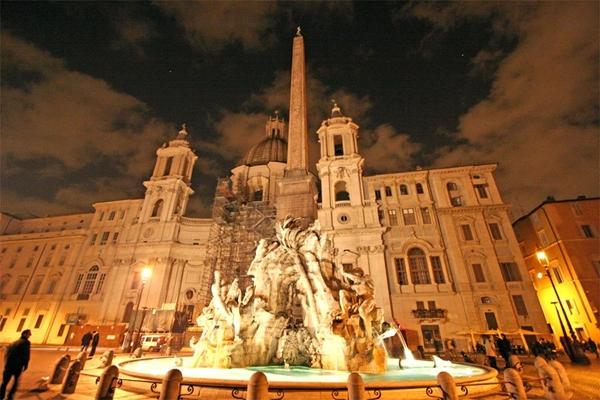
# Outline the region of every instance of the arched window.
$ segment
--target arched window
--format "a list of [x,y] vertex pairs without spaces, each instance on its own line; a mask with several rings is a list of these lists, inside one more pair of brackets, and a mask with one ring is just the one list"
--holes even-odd
[[346,184],[344,181],[340,181],[335,184],[335,201],[349,201],[350,199],[349,193],[347,192],[346,188]]
[[462,197],[459,191],[459,188],[457,184],[453,182],[448,182],[446,185],[449,198],[452,206],[462,206],[463,204]]
[[407,185],[403,184],[402,183],[399,187],[400,193],[402,195],[407,195],[409,194]]
[[153,207],[151,217],[160,217],[160,213],[161,214],[164,202],[162,199],[160,199],[156,201]]
[[173,157],[168,157],[166,160],[166,162],[163,175],[168,176],[170,173],[173,161]]
[[262,188],[258,188],[252,193],[251,200],[252,201],[262,201],[263,199],[263,190]]
[[123,316],[122,321],[124,323],[128,323],[130,322],[134,304],[130,300],[125,307]]
[[95,285],[98,274],[99,269],[98,266],[92,266],[86,275],[85,280],[81,294],[89,295],[92,291]]
[[416,186],[416,193],[418,194],[422,194],[424,193],[423,186],[421,183],[417,183]]
[[411,276],[411,280],[413,284],[430,284],[431,280],[426,257],[424,251],[418,248],[413,248],[408,251],[409,268]]

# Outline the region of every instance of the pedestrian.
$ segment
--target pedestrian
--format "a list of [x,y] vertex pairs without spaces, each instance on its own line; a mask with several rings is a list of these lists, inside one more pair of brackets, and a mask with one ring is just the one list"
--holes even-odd
[[434,346],[436,354],[439,358],[441,355],[442,350],[443,352],[443,344],[441,340],[439,339],[435,339],[434,342]]
[[498,339],[497,344],[497,348],[505,362],[505,368],[509,368],[510,367],[510,363],[511,343],[504,333],[503,335],[502,333],[502,337]]
[[485,354],[488,360],[489,366],[495,369],[498,369],[497,362],[497,356],[492,340],[489,338],[485,338],[484,340]]
[[92,334],[92,338],[91,341],[92,347],[91,351],[89,355],[90,358],[94,356],[97,347],[99,342],[100,336],[98,331],[94,330]]
[[596,343],[593,341],[591,337],[590,337],[587,342],[587,346],[590,352],[595,354],[597,359],[599,359],[600,357],[600,353],[598,352],[598,348]]
[[418,345],[417,347],[417,351],[419,354],[420,359],[425,359],[425,354],[424,347],[422,345]]
[[81,343],[81,350],[79,351],[87,351],[88,348],[92,339],[92,333],[88,331],[82,336]]
[[28,329],[22,331],[20,339],[10,344],[6,349],[4,358],[5,360],[2,382],[0,388],[0,399],[4,399],[5,397],[7,386],[11,378],[14,379],[13,384],[8,394],[7,400],[12,400],[17,390],[20,376],[28,367],[30,356],[30,343],[28,339],[31,335],[31,331]]

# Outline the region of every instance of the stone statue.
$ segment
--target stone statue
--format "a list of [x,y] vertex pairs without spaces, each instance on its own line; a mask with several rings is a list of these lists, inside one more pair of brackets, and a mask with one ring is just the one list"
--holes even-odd
[[302,219],[287,218],[276,226],[276,240],[262,239],[257,246],[255,257],[247,271],[253,282],[242,291],[236,278],[230,283],[222,282],[220,272],[216,270],[211,288],[212,300],[196,321],[203,331],[200,339],[191,345],[195,350],[191,367],[241,367],[272,364],[299,365],[329,369],[379,373],[385,371],[386,355],[382,341],[376,338],[381,334],[383,319],[381,309],[375,304],[373,280],[358,267],[345,271],[333,263],[333,247],[327,235],[321,233],[317,222],[306,228]]

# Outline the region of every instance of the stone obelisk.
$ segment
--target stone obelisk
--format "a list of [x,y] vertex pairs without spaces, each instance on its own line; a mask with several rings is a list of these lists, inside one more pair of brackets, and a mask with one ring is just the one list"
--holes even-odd
[[309,222],[313,221],[316,217],[316,200],[317,194],[316,179],[308,170],[308,134],[306,88],[306,76],[304,46],[304,41],[299,27],[293,42],[290,96],[288,133],[287,162],[283,178],[278,182],[278,193],[276,205],[277,211],[277,219],[281,220],[289,216],[302,218]]

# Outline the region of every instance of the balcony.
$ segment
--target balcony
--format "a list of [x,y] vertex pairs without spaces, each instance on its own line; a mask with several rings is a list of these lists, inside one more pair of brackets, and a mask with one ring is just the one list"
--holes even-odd
[[420,319],[442,319],[446,317],[447,311],[448,310],[440,309],[416,309],[411,311],[411,312],[415,318]]

